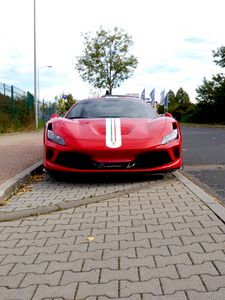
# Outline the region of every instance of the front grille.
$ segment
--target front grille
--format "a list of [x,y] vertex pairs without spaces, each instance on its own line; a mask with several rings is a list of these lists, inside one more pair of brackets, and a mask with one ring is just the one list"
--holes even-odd
[[124,169],[131,168],[133,167],[133,163],[127,162],[98,162],[93,160],[87,155],[74,152],[63,152],[58,155],[55,161],[55,163],[56,163],[63,166],[75,169],[88,169],[92,170],[97,169],[112,169],[110,170],[117,169]]
[[162,151],[155,151],[153,152],[148,152],[137,156],[136,160],[135,161],[135,168],[147,169],[152,168],[159,167],[172,162],[172,160],[168,152]]
[[60,152],[55,161],[58,164],[69,168],[80,169],[93,169],[93,162],[88,155],[78,153],[74,152],[62,152],[61,154]]
[[172,162],[172,160],[168,152],[162,151],[155,151],[153,152],[149,152],[142,154],[138,155],[134,161],[128,162],[100,162],[94,161],[87,155],[74,152],[63,152],[58,155],[55,161],[58,164],[70,168],[83,170],[87,169],[92,170],[101,170],[106,169],[110,170],[121,169],[149,169],[162,166],[168,164]]

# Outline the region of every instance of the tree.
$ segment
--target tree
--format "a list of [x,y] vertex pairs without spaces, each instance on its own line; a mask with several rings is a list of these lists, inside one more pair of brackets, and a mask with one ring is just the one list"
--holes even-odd
[[[196,89],[197,95],[196,99],[198,102],[198,108],[204,113],[206,122],[225,123],[225,117],[224,113],[225,107],[225,74],[219,73],[220,74],[213,75],[211,80],[203,79],[203,83]],[[215,51],[213,51],[214,62],[223,68],[225,67],[225,47],[222,46]]]
[[198,103],[201,102],[207,104],[213,104],[215,103],[214,94],[215,83],[214,80],[208,81],[204,76],[203,80],[203,84],[201,85],[196,89],[197,95],[196,99]]
[[211,80],[207,80],[204,77],[203,84],[196,89],[197,95],[196,100],[198,101],[198,105],[201,109],[203,113],[207,116],[206,122],[225,123],[225,118],[224,114],[225,106],[225,76],[222,74],[215,74],[217,75],[213,75]]
[[177,106],[179,103],[177,100],[177,99],[173,91],[171,90],[169,90],[168,95],[168,107],[169,111]]
[[179,88],[176,94],[176,96],[172,90],[171,89],[168,93],[168,111],[180,122],[184,114],[191,104],[191,102],[188,93],[183,90],[183,88]]
[[76,101],[73,97],[72,94],[68,94],[68,95],[63,94],[58,98],[59,97],[55,97],[55,98],[57,102],[57,110],[60,116],[61,115],[62,115],[69,110],[71,106],[75,103],[76,103]]
[[85,47],[83,55],[77,57],[77,61],[75,67],[84,81],[87,81],[96,88],[102,88],[108,90],[109,94],[111,94],[113,88],[119,87],[122,82],[132,76],[134,71],[137,66],[137,59],[134,55],[130,55],[129,52],[130,48],[133,44],[131,37],[121,29],[115,27],[113,32],[107,31],[100,27],[99,31],[96,32],[96,36],[92,37],[90,33],[84,34],[84,45]]
[[182,119],[181,118],[179,112],[177,113],[179,105],[179,103],[173,91],[171,90],[169,90],[168,95],[168,112],[169,112],[178,120]]
[[187,106],[191,103],[188,93],[183,90],[183,88],[179,88],[176,94],[176,98],[177,102],[181,105]]
[[214,51],[213,49],[213,57],[215,58],[214,61],[217,65],[221,66],[222,68],[225,67],[225,46],[222,46],[218,48],[217,51]]

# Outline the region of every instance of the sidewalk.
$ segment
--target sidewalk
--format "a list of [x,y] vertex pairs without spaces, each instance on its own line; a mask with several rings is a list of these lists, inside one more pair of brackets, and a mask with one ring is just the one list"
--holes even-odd
[[42,140],[43,132],[24,132],[22,133],[8,134],[4,134],[0,135],[0,203],[6,196],[7,198],[16,186],[15,185],[21,181],[23,181],[25,177],[31,173],[33,169],[34,169],[41,165],[43,153]]
[[[31,188],[21,194],[14,195],[5,206],[0,207],[0,298],[6,300],[39,300],[43,299],[86,300],[218,300],[225,300],[225,208],[186,178],[179,171],[158,180],[151,179],[143,181],[133,177],[133,181],[103,182],[56,181],[45,173],[41,180],[33,183]],[[21,169],[17,168],[20,176],[34,168],[35,164],[41,164],[41,135],[37,133],[12,135],[0,141],[0,152],[4,147],[4,156],[0,156],[0,164],[9,157],[14,157],[14,162],[10,165],[10,158],[5,172],[9,174],[11,169],[16,170],[14,166],[18,160]],[[14,148],[20,148],[20,158],[18,158]],[[22,160],[26,163],[23,168]],[[2,167],[0,173],[4,173]]]

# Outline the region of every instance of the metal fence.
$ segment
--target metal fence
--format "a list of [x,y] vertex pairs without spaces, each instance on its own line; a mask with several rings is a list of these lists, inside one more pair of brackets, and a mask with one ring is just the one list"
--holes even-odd
[[57,103],[52,103],[51,101],[47,101],[43,99],[42,101],[38,101],[38,106],[37,104],[38,112],[38,118],[40,121],[41,119],[43,123],[45,123],[50,119],[51,115],[55,113],[57,109],[56,104]]
[[[10,86],[6,84],[0,82],[0,132],[3,132],[8,125],[5,123],[9,124],[11,119],[11,123],[18,124],[15,126],[20,127],[26,128],[28,126],[32,126],[35,122],[34,117],[35,119],[35,105],[34,96],[30,92],[26,92],[14,86]],[[37,102],[38,118],[41,122],[43,124],[50,119],[50,117],[56,110],[56,103],[52,103],[49,101],[42,100]]]
[[13,117],[15,114],[19,114],[22,109],[22,113],[32,111],[34,106],[34,98],[32,94],[28,92],[26,92],[14,86],[10,86],[3,83],[0,83],[0,112],[11,114]]

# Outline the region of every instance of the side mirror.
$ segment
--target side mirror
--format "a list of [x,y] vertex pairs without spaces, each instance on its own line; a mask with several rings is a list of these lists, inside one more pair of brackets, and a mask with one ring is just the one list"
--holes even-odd
[[58,113],[55,113],[51,115],[51,118],[55,118],[59,116]]
[[165,117],[172,117],[172,114],[171,114],[167,112],[165,113]]

